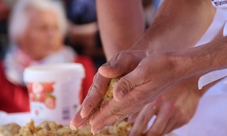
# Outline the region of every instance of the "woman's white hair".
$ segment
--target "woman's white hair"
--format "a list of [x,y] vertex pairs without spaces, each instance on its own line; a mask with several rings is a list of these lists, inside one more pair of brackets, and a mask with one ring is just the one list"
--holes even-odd
[[53,11],[58,17],[58,22],[60,31],[62,34],[64,36],[66,32],[66,19],[64,10],[60,2],[49,0],[18,0],[18,2],[13,9],[13,12],[12,12],[9,24],[9,37],[11,41],[12,42],[16,42],[15,40],[21,35],[25,32],[28,22],[28,15],[26,10],[29,8],[38,9],[36,10],[45,11]]

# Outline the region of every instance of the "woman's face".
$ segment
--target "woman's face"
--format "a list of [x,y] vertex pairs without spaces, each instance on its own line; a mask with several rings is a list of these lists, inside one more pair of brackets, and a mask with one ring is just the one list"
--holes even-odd
[[54,12],[50,11],[39,11],[34,9],[30,9],[28,15],[28,25],[26,30],[19,43],[19,45],[23,51],[25,51],[29,56],[35,60],[39,60],[59,50],[63,45],[63,37],[60,31],[57,16]]

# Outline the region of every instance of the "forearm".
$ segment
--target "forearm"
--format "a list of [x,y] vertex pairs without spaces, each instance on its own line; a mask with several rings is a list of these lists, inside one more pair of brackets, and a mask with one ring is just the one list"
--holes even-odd
[[178,67],[181,74],[182,75],[185,77],[196,76],[196,75],[200,76],[212,71],[222,69],[227,68],[227,54],[226,56],[227,48],[227,38],[224,37],[217,40],[215,40],[209,43],[205,44],[204,45],[192,48],[176,53],[178,57],[177,64],[180,67]]
[[145,50],[150,54],[152,52],[161,50],[178,51],[190,47],[194,46],[205,32],[210,25],[213,19],[215,12],[215,8],[211,4],[210,0],[175,0],[167,1],[169,0],[164,0],[160,8],[155,17],[154,21],[142,36],[136,43],[133,48]]
[[97,3],[98,23],[102,40],[103,46],[108,61],[112,56],[120,51],[127,49],[132,46],[143,32],[144,32],[145,28],[145,22],[143,17],[142,2],[139,0],[98,0]]

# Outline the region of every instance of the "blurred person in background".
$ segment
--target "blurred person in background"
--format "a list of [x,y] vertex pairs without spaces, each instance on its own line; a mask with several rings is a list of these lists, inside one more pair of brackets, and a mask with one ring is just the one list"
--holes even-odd
[[0,0],[0,58],[3,58],[5,53],[7,49],[8,41],[8,29],[7,31],[8,25],[8,19],[10,12],[10,5],[9,7],[8,3],[5,2],[5,0]]
[[66,13],[68,21],[68,26],[66,40],[66,44],[72,45],[70,46],[74,48],[75,52],[76,51],[80,54],[91,56],[97,68],[106,61],[102,47],[102,44],[100,38],[99,30],[97,22],[96,0],[62,0],[64,1]]
[[12,12],[10,20],[9,27],[10,47],[6,54],[4,60],[0,61],[0,106],[0,110],[8,112],[16,112],[29,111],[29,101],[27,89],[25,84],[23,81],[23,72],[26,67],[33,65],[40,65],[52,63],[61,63],[74,62],[81,63],[84,67],[86,76],[83,80],[82,90],[80,93],[80,102],[82,102],[84,97],[87,93],[88,89],[92,82],[95,71],[95,68],[91,59],[88,57],[76,54],[73,49],[63,44],[64,37],[66,32],[66,21],[62,7],[56,2],[49,0],[20,0],[15,6]]
[[[106,61],[103,50],[102,45],[102,43],[100,39],[99,26],[98,28],[97,16],[96,1],[94,0],[63,0],[65,4],[65,7],[67,15],[68,23],[68,27],[66,43],[69,43],[78,53],[87,55],[92,57],[94,62],[95,62],[97,68]],[[152,0],[145,0],[141,1],[143,2],[144,13],[146,17],[146,25],[149,26],[154,16],[155,12],[154,1]]]
[[144,12],[144,16],[145,20],[146,28],[150,25],[153,20],[155,14],[156,8],[154,4],[154,0],[142,0]]
[[[106,61],[103,50],[102,45],[102,43],[100,39],[100,35],[98,26],[97,17],[96,1],[94,0],[63,0],[64,2],[67,15],[68,23],[67,35],[66,42],[74,48],[74,50],[81,54],[87,55],[92,57],[94,62],[95,62],[97,68]],[[157,2],[157,0],[144,0],[142,1],[143,3],[144,13],[146,21],[146,26],[150,26],[149,25],[152,21],[155,14]]]

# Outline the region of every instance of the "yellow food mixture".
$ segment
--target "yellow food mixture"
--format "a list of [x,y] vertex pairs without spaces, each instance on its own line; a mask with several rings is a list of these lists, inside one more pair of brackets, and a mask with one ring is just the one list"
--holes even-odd
[[[20,126],[14,123],[9,124],[4,126],[5,127],[0,128],[0,136],[93,136],[93,135],[90,131],[91,129],[90,125],[89,125],[82,129],[78,129],[74,130],[71,129],[67,126],[59,125],[52,121],[45,121],[36,126],[34,125],[34,121],[32,120],[24,126],[20,127]],[[131,124],[125,121],[120,121],[122,122],[118,122],[113,125],[106,128],[102,130],[97,134],[94,135],[95,136],[128,136],[132,126]],[[119,79],[120,78],[114,78],[116,79],[112,79],[109,85],[105,95],[103,98],[103,102],[109,102],[113,97],[113,89]]]
[[[32,120],[24,126],[21,127],[19,131],[14,135],[7,135],[10,136],[93,136],[90,130],[90,126],[89,125],[82,129],[72,130],[67,126],[65,126],[59,125],[52,121],[45,121],[36,126],[34,125],[34,121]],[[93,135],[95,136],[128,136],[132,126],[128,122],[123,121],[116,123],[109,127],[104,129],[97,134]]]

